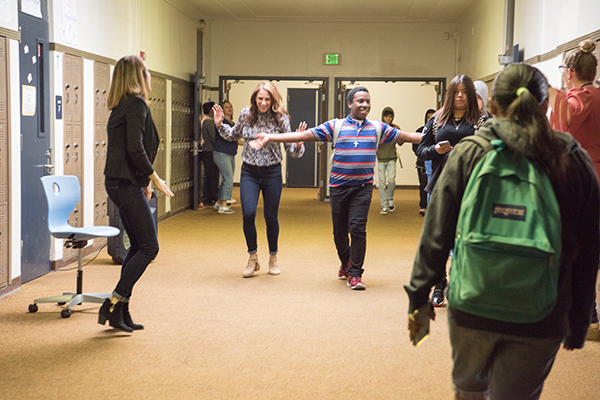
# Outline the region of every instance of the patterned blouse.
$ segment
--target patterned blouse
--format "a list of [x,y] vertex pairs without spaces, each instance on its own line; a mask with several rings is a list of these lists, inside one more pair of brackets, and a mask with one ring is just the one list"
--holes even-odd
[[[247,120],[250,112],[249,108],[244,108],[238,117],[238,121],[232,128],[223,123],[218,129],[220,136],[229,141],[236,141],[243,137],[244,144],[241,156],[243,162],[255,166],[264,167],[279,164],[282,160],[282,156],[280,143],[268,142],[264,147],[259,150],[252,149],[249,145],[250,141],[256,139],[256,133],[282,133],[291,132],[290,123],[287,115],[283,115],[282,120],[285,130],[282,132],[271,112],[265,113],[259,113],[257,122],[251,127],[247,125]],[[285,143],[284,145],[287,152],[294,158],[302,157],[304,153],[304,144],[299,149],[295,143]]]

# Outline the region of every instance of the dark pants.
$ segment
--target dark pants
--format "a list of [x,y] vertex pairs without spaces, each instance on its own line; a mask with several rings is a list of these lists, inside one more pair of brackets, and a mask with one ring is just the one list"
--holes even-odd
[[123,180],[106,179],[105,186],[109,197],[119,209],[121,219],[130,241],[130,249],[122,265],[121,276],[113,293],[117,297],[127,301],[131,296],[133,287],[142,275],[151,261],[155,258],[159,250],[155,222],[148,203],[141,187],[132,184]]
[[423,209],[427,208],[427,192],[425,191],[428,181],[426,172],[425,167],[417,167],[417,170],[419,182],[419,193],[420,197],[419,206],[422,210]]
[[255,254],[257,251],[257,234],[255,220],[260,191],[262,191],[263,197],[264,216],[266,224],[269,253],[274,256],[278,251],[278,238],[279,232],[278,211],[283,184],[282,185],[281,165],[279,164],[266,167],[260,167],[254,166],[244,163],[241,168],[240,187],[240,198],[243,216],[243,229],[247,244],[248,254]]
[[219,170],[213,159],[213,151],[202,151],[202,160],[204,168],[204,179],[202,191],[202,202],[206,205],[213,205],[219,198],[218,188],[219,184]]
[[340,261],[345,266],[350,260],[349,276],[356,277],[361,277],[363,272],[363,266],[366,249],[366,227],[369,209],[372,197],[373,188],[372,184],[357,186],[342,186],[330,188],[330,203],[332,212],[333,230],[334,240]]

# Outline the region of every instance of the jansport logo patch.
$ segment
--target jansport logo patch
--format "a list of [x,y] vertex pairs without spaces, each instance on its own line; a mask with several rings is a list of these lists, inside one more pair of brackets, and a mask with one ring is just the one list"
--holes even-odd
[[520,221],[526,221],[526,207],[524,206],[513,205],[503,204],[498,204],[494,203],[493,206],[493,217],[495,218],[508,219]]

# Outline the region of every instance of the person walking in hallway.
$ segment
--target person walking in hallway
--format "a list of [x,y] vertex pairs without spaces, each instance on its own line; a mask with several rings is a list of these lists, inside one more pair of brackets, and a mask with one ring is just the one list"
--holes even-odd
[[107,155],[105,169],[105,186],[109,197],[119,209],[120,216],[130,241],[130,248],[121,268],[121,276],[110,298],[105,301],[100,309],[98,322],[103,325],[108,321],[113,328],[128,332],[143,329],[143,325],[133,323],[129,310],[129,303],[134,286],[159,251],[155,221],[148,203],[152,193],[152,184],[167,196],[172,197],[173,193],[152,167],[159,145],[159,138],[148,104],[148,95],[151,90],[151,76],[143,60],[136,56],[128,56],[119,60],[115,67],[108,97],[108,109],[111,110],[107,126],[108,138]]
[[[470,77],[463,75],[458,75],[451,81],[445,96],[443,107],[435,113],[425,126],[421,140],[416,152],[418,158],[426,161],[431,160],[432,164],[432,175],[428,180],[426,191],[431,193],[444,167],[447,158],[453,147],[463,138],[474,134],[487,118],[479,110],[474,84]],[[445,303],[444,291],[447,285],[447,278],[445,277],[435,287],[432,293],[432,302],[435,307],[442,307]]]
[[[224,139],[217,131],[215,142],[213,156],[215,164],[218,166],[222,179],[221,185],[219,189],[219,198],[215,206],[219,213],[224,214],[232,214],[236,212],[229,207],[232,202],[233,176],[235,169],[235,155],[237,154],[238,140],[231,141]],[[231,127],[234,126],[232,119],[233,108],[230,102],[226,100],[220,103],[224,113],[224,118],[222,123]]]
[[202,106],[204,117],[201,124],[202,144],[202,161],[204,168],[204,177],[202,195],[204,206],[214,206],[218,199],[219,173],[219,169],[215,163],[213,154],[216,138],[216,131],[212,108],[215,103],[211,101],[204,103]]
[[[396,160],[399,160],[396,150],[396,143],[385,143],[379,145],[377,149],[378,185],[381,209],[380,214],[384,215],[395,210],[394,196],[396,185],[395,179],[396,175]],[[396,129],[400,129],[393,121],[395,116],[394,111],[391,107],[385,107],[382,112],[382,121]],[[402,165],[400,160],[400,165]]]
[[[234,141],[243,138],[245,143],[242,152],[242,168],[240,180],[240,196],[243,218],[243,229],[249,255],[248,263],[243,272],[243,278],[253,277],[260,268],[258,257],[257,231],[255,221],[260,192],[262,192],[269,250],[269,275],[280,275],[277,258],[279,229],[278,212],[283,184],[281,169],[282,155],[280,145],[274,143],[261,149],[253,149],[247,144],[260,132],[268,132],[278,135],[291,131],[289,118],[278,89],[270,82],[264,80],[255,87],[250,99],[251,106],[242,110],[235,125],[231,127],[223,123],[224,118],[223,109],[217,105],[213,106],[215,124],[220,135],[227,140]],[[304,154],[304,145],[300,142],[285,145],[287,152],[293,157],[298,158]]]
[[[433,191],[426,215],[410,281],[405,287],[409,299],[408,322],[410,338],[414,343],[419,333],[435,315],[429,299],[430,289],[445,275],[448,253],[454,246],[455,252],[449,285],[448,323],[453,362],[452,381],[457,399],[538,399],[561,344],[565,350],[581,349],[584,345],[592,308],[600,247],[600,194],[592,160],[572,136],[552,129],[546,116],[548,104],[548,82],[539,70],[527,64],[513,64],[504,69],[495,79],[490,109],[494,117],[485,123],[473,140],[465,139],[454,147]],[[502,167],[506,174],[486,173]],[[479,202],[464,204],[475,197]],[[494,165],[488,160],[501,160]],[[481,186],[473,186],[481,178]]]
[[[417,151],[419,144],[413,143],[411,148],[417,157],[416,164],[416,168],[418,173],[419,185],[419,208],[420,206],[419,215],[424,216],[426,211],[428,194],[425,190],[428,182],[428,177],[426,171],[425,161],[418,158]],[[436,111],[432,109],[429,109],[426,111],[424,123],[426,124]],[[417,133],[422,133],[425,126],[422,126],[416,130]]]
[[[261,132],[250,144],[256,150],[277,142],[318,141],[333,142],[334,150],[329,186],[330,190],[330,203],[332,215],[334,241],[341,264],[338,271],[338,279],[348,279],[347,285],[354,290],[366,289],[362,281],[363,267],[366,249],[366,224],[373,191],[373,178],[378,144],[389,143],[420,142],[420,134],[403,132],[379,121],[372,122],[365,119],[371,110],[371,99],[367,88],[359,86],[349,91],[347,95],[347,104],[351,112],[345,119],[328,121],[317,127],[304,131],[280,135]],[[377,126],[381,128],[379,135]]]

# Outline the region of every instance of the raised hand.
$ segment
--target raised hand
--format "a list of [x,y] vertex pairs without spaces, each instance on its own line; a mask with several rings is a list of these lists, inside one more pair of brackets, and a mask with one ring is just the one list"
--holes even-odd
[[249,146],[255,150],[260,150],[263,146],[267,144],[269,140],[268,135],[264,133],[260,133],[256,134],[256,139],[249,141]]
[[213,112],[213,116],[216,127],[220,127],[224,118],[224,114],[223,110],[220,105],[216,104],[212,107]]

